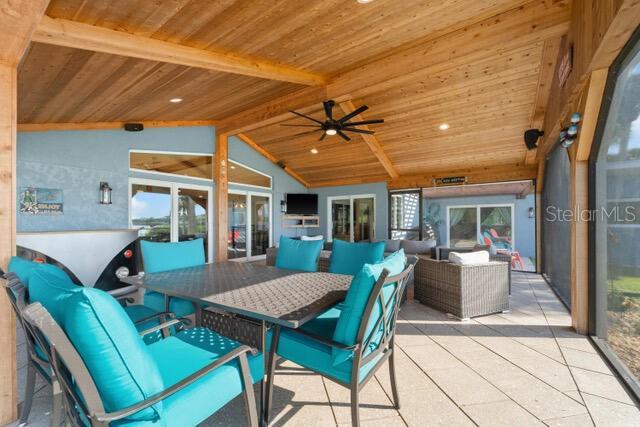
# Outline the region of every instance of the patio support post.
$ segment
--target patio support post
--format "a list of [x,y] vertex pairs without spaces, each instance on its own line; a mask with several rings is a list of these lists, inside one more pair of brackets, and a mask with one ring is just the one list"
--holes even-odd
[[[15,157],[16,149],[16,97],[17,87],[16,80],[17,74],[15,66],[0,63],[0,237],[0,262],[2,269],[6,269],[9,257],[15,253],[16,185],[15,177],[16,165]],[[16,321],[14,313],[7,298],[3,297],[0,300],[0,425],[4,425],[17,417],[16,339]]]
[[227,241],[228,219],[228,210],[227,206],[228,202],[228,134],[222,133],[216,135],[216,143],[214,161],[215,201],[216,205],[215,212],[215,253],[217,261],[227,261]]

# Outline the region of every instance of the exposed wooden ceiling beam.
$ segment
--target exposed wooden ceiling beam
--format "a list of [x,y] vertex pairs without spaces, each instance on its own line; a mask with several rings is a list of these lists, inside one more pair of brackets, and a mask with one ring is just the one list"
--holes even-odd
[[[234,136],[236,136],[259,153],[266,158],[272,162],[282,168],[282,163],[272,154],[266,150],[257,143],[251,138],[247,134],[239,133]],[[310,187],[309,183],[297,173],[288,166],[284,165],[283,170],[293,178],[295,179],[308,189]]]
[[[56,131],[79,130],[95,130],[118,129],[123,129],[126,122],[89,122],[85,123],[30,123],[18,124],[17,129],[20,132],[37,132]],[[184,127],[207,126],[213,126],[217,123],[214,121],[138,121],[134,123],[142,123],[145,128],[168,127]]]
[[[547,103],[550,96],[555,66],[558,56],[561,42],[561,38],[555,38],[544,42],[542,53],[536,98],[534,104],[531,115],[530,128],[537,129],[542,129],[544,124],[544,119]],[[536,164],[536,149],[533,150],[527,150],[525,157],[525,164]]]
[[535,179],[537,174],[537,167],[534,165],[512,164],[514,165],[491,166],[479,168],[435,172],[431,173],[408,176],[402,176],[398,179],[389,181],[387,186],[391,189],[397,189],[427,187],[434,187],[434,179],[450,176],[466,176],[468,184],[475,184]]
[[44,16],[37,28],[32,39],[37,42],[118,55],[212,70],[306,85],[316,85],[325,83],[325,77],[314,73],[278,64],[270,61],[244,56],[231,52],[205,50],[160,40],[73,21]]
[[[365,134],[360,134],[367,145],[380,162],[389,175],[394,179],[399,177],[398,173],[375,135]],[[353,103],[349,99],[348,101],[340,102],[339,105],[345,114],[349,114],[356,109]],[[362,115],[357,115],[353,117],[352,121],[361,121],[365,120]],[[368,126],[364,125],[357,127],[364,130],[369,130]]]
[[5,1],[0,7],[0,22],[2,30],[2,45],[0,48],[0,63],[5,63],[9,65],[14,66],[19,63],[28,46],[34,32],[37,26],[38,21],[45,11],[49,2],[48,0],[29,0],[27,1]]

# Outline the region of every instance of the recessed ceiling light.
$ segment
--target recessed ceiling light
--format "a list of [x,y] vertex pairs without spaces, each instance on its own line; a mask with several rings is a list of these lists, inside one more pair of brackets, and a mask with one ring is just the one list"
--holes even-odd
[[231,169],[235,169],[236,167],[233,165],[230,166]]
[[363,4],[371,3],[374,0],[357,0],[358,3]]
[[444,123],[439,125],[439,129],[445,131],[443,130],[448,130],[450,126],[448,125],[450,124]]
[[183,101],[183,99],[181,98],[171,98],[169,101],[169,102],[174,103],[179,103]]
[[318,152],[319,151],[315,148],[313,148],[309,151],[313,154],[317,154]]

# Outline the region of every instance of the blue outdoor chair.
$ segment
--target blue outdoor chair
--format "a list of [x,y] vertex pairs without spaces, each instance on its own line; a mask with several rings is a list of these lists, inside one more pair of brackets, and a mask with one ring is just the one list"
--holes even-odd
[[396,409],[400,407],[396,381],[394,358],[394,341],[396,320],[403,291],[417,258],[413,256],[407,263],[403,251],[399,251],[378,264],[366,265],[355,275],[344,302],[335,306],[297,330],[274,326],[269,355],[267,389],[265,400],[265,418],[268,423],[276,359],[281,358],[289,360],[321,375],[351,390],[352,425],[359,426],[359,392],[388,358],[393,398]]
[[[49,384],[53,384],[52,372],[46,352],[29,333],[22,320],[22,310],[34,299],[29,297],[28,284],[32,279],[38,291],[42,294],[44,289],[44,304],[56,304],[56,299],[72,293],[82,288],[72,282],[66,273],[58,267],[51,264],[42,264],[16,257],[12,257],[9,266],[10,271],[4,275],[7,295],[16,315],[17,320],[23,328],[27,350],[27,374],[25,392],[19,419],[19,423],[27,423],[32,405],[35,389],[37,374]],[[141,305],[126,305],[124,310],[134,323],[139,331],[146,330],[175,317],[172,313],[160,313]],[[168,330],[158,331],[145,335],[145,341],[149,343],[157,341]],[[59,417],[61,401],[54,396],[53,415]],[[52,292],[47,292],[43,287],[52,286]],[[41,296],[36,291],[35,296]]]
[[[31,304],[23,312],[25,322],[40,344],[47,343],[48,357],[60,387],[67,419],[77,425],[108,426],[189,426],[201,423],[240,394],[244,394],[248,420],[253,427],[258,423],[253,384],[261,379],[263,374],[262,354],[205,328],[188,329],[149,345],[145,344],[120,305],[108,295],[100,290],[85,288],[65,302],[64,330],[40,303]],[[150,330],[175,326],[181,320],[173,319]]]
[[[155,273],[177,269],[196,266],[205,264],[204,242],[202,238],[189,241],[165,243],[144,241],[140,241],[145,274]],[[196,305],[190,301],[173,297],[167,297],[163,294],[152,291],[145,291],[144,300],[144,304],[150,308],[157,311],[169,311],[174,313],[179,317],[184,317],[195,313],[197,309]]]

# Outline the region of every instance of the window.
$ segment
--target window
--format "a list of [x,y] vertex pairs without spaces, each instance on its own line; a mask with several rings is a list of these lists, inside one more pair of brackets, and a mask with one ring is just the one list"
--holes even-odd
[[236,184],[253,187],[271,189],[272,185],[272,180],[270,176],[235,161],[229,159],[228,180],[230,184]]
[[252,260],[264,258],[267,249],[272,243],[272,228],[271,223],[272,213],[271,194],[248,191],[229,190],[228,199],[228,243],[227,254],[229,259],[246,260]]
[[212,243],[209,237],[212,222],[211,193],[211,187],[190,185],[159,181],[138,179],[130,179],[130,207],[129,211],[130,227],[138,230],[140,239],[158,242],[175,242],[203,238],[206,259],[212,260]]
[[177,176],[183,176],[197,179],[212,180],[213,176],[213,156],[209,154],[202,154],[159,152],[135,150],[131,150],[129,155],[130,169],[143,172]]
[[375,238],[375,195],[358,195],[356,196],[346,196],[328,197],[328,240],[336,239],[354,242],[372,240]]
[[592,183],[591,181],[593,222],[591,238],[594,269],[591,281],[591,314],[591,333],[595,335],[594,341],[615,366],[632,390],[640,396],[640,285],[640,54],[640,42],[637,35],[624,50],[610,71],[601,118],[591,158]]
[[498,251],[512,253],[516,250],[514,234],[514,205],[474,205],[470,206],[447,206],[447,246],[451,248],[471,248],[478,244],[491,245]]
[[421,231],[421,195],[420,190],[409,190],[411,191],[391,192],[389,195],[389,219],[390,217],[389,233],[391,239],[422,240]]

